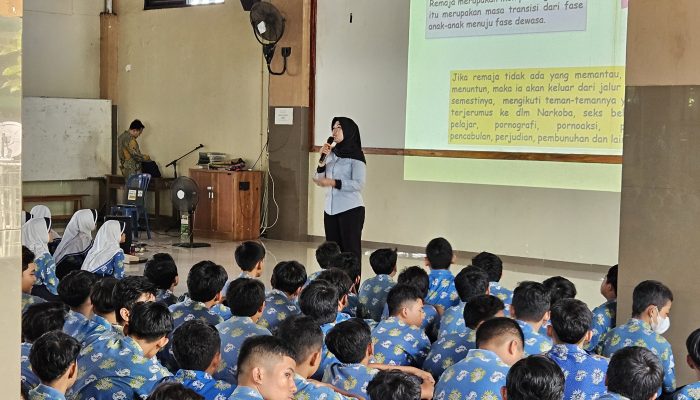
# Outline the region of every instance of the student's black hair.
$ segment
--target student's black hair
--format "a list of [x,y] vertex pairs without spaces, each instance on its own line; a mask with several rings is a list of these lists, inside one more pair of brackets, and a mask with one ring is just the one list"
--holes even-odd
[[145,127],[142,122],[138,119],[134,119],[130,124],[129,129],[132,130],[141,130],[145,128]]
[[150,260],[146,262],[146,266],[147,266],[149,262],[170,261],[174,263],[175,261],[171,254],[167,253],[156,253],[151,256],[151,260]]
[[517,322],[510,318],[504,317],[496,317],[494,318],[488,319],[479,326],[476,331],[476,345],[479,349],[484,344],[500,336],[509,335],[520,340],[524,344],[524,334]]
[[315,258],[321,269],[325,269],[328,268],[331,261],[335,256],[341,253],[341,250],[339,246],[336,242],[327,241],[318,246],[315,252]]
[[130,311],[134,305],[139,299],[141,295],[150,293],[155,297],[157,290],[154,284],[149,281],[146,277],[140,276],[127,276],[117,282],[113,291],[113,305],[117,322],[123,323],[124,321],[121,315],[120,310],[124,308]]
[[91,291],[98,279],[98,278],[94,273],[84,270],[75,270],[70,272],[60,280],[57,289],[59,298],[67,305],[74,308],[81,306],[90,298]]
[[572,299],[576,297],[577,293],[575,285],[569,280],[560,276],[554,276],[543,281],[543,285],[550,293],[550,305],[554,305],[558,301],[564,299]]
[[342,363],[360,363],[365,357],[368,346],[372,342],[371,331],[368,325],[364,320],[357,318],[352,318],[336,325],[326,334],[325,343],[329,351]]
[[369,398],[379,400],[421,400],[421,379],[414,375],[409,374],[396,370],[384,370],[378,372],[370,382],[367,387],[367,391]]
[[471,298],[465,306],[463,312],[463,316],[466,327],[467,327],[473,330],[482,322],[492,318],[500,311],[503,311],[505,307],[503,302],[498,297],[490,295],[482,295]]
[[168,335],[172,332],[174,325],[173,319],[167,306],[159,302],[139,302],[134,305],[131,310],[128,326],[128,335],[149,342],[154,342]]
[[574,299],[562,299],[552,305],[551,310],[551,324],[558,338],[563,342],[569,344],[576,344],[582,339],[591,328],[593,315],[584,302]]
[[25,271],[28,267],[30,263],[34,262],[35,258],[35,254],[25,246],[23,244],[22,246],[22,271]]
[[608,392],[615,393],[623,396],[631,400],[648,400],[661,388],[663,380],[664,372],[663,368],[659,359],[653,352],[645,348],[634,346],[630,346],[621,349],[614,353],[610,361],[607,372],[606,383]]
[[155,258],[155,257],[147,262],[144,271],[144,276],[148,278],[158,289],[167,290],[171,288],[178,276],[177,266],[170,255],[166,253],[158,253],[159,258]]
[[478,268],[472,267],[465,267],[454,277],[454,282],[456,290],[462,302],[467,302],[471,299],[477,296],[486,294],[489,287],[489,278],[486,272]]
[[617,295],[617,291],[618,271],[618,266],[617,264],[611,267],[610,267],[607,273],[605,278],[607,283],[611,284],[615,292],[615,295]]
[[265,298],[265,288],[263,283],[255,279],[245,278],[239,278],[230,283],[226,295],[226,305],[230,308],[232,315],[240,317],[253,317],[263,305]]
[[346,295],[348,295],[354,283],[347,273],[337,268],[329,268],[324,270],[318,275],[316,279],[325,281],[333,285],[336,289],[338,291],[339,299]]
[[375,274],[379,275],[383,274],[388,275],[392,273],[396,267],[397,261],[397,249],[386,248],[382,248],[374,251],[370,256],[369,261],[371,267]]
[[211,364],[214,358],[220,350],[221,340],[216,327],[201,320],[191,320],[185,322],[174,331],[172,337],[173,339],[172,350],[178,365],[182,369],[198,371],[205,371]]
[[524,321],[538,321],[542,319],[544,315],[550,308],[550,293],[541,283],[530,281],[524,281],[519,284],[513,292],[512,302],[512,306],[515,310],[517,318]]
[[259,335],[247,338],[243,343],[240,350],[237,363],[237,368],[239,376],[243,373],[246,373],[249,368],[247,364],[253,364],[252,368],[262,361],[274,363],[274,358],[288,357],[295,360],[295,353],[286,343],[279,338],[274,336]]
[[205,398],[193,390],[188,388],[177,382],[166,382],[158,385],[148,397],[147,400],[205,400]]
[[300,364],[303,362],[313,353],[321,350],[324,340],[324,335],[319,325],[313,318],[303,315],[291,316],[282,321],[279,326],[277,331],[276,336],[284,341],[295,352],[295,363]]
[[387,296],[387,304],[389,315],[392,316],[397,315],[408,302],[414,302],[419,300],[423,300],[422,294],[419,289],[412,285],[408,284],[396,284],[389,292]]
[[352,282],[352,284],[356,284],[357,280],[361,275],[361,270],[360,261],[356,254],[349,252],[343,252],[333,257],[329,265],[330,268],[336,268],[346,273]]
[[661,282],[653,280],[648,280],[640,283],[633,289],[633,296],[632,315],[637,316],[646,310],[650,305],[655,305],[660,311],[669,301],[673,301],[673,295],[670,289]]
[[259,262],[265,258],[266,252],[264,246],[258,242],[252,241],[245,241],[238,246],[235,250],[234,255],[236,263],[242,270],[248,272],[252,271]]
[[223,267],[211,261],[200,261],[193,266],[188,273],[187,282],[188,293],[190,298],[195,301],[202,302],[208,302],[215,298],[223,289],[228,279],[228,275]]
[[691,333],[688,337],[686,341],[686,345],[687,351],[691,359],[696,365],[696,366],[700,367],[700,329],[697,329]]
[[275,266],[273,270],[270,282],[273,289],[276,289],[288,294],[291,294],[295,292],[304,285],[307,279],[307,274],[304,265],[296,261],[282,261]]
[[29,360],[32,370],[43,384],[48,384],[61,377],[76,360],[81,350],[81,346],[79,342],[69,335],[61,331],[51,331],[44,334],[36,340],[33,344],[29,354]]
[[422,295],[423,300],[427,295],[429,290],[430,284],[429,276],[427,272],[422,268],[418,266],[412,266],[406,268],[398,275],[397,279],[397,283],[400,284],[404,283],[412,285],[418,288]]
[[316,279],[308,284],[302,291],[299,298],[299,306],[303,314],[312,317],[319,325],[334,322],[337,316],[339,297],[337,289],[330,283],[326,281]]
[[37,303],[29,306],[22,315],[21,324],[22,337],[24,342],[32,343],[42,335],[47,332],[55,330],[62,330],[69,311],[69,307],[59,302],[45,302],[43,303]]
[[94,285],[90,294],[91,303],[92,303],[94,312],[101,314],[107,314],[115,311],[114,300],[113,296],[115,287],[119,281],[119,280],[111,276],[107,276],[98,280]]
[[432,269],[449,269],[453,259],[453,250],[450,243],[444,238],[440,237],[431,240],[426,247],[426,256]]
[[472,265],[484,271],[488,274],[489,280],[491,282],[499,282],[501,279],[503,270],[503,266],[502,261],[499,256],[488,252],[481,252],[472,258]]
[[506,378],[506,384],[507,398],[510,400],[562,400],[564,393],[565,377],[561,369],[554,361],[543,355],[531,355],[515,363],[510,369]]

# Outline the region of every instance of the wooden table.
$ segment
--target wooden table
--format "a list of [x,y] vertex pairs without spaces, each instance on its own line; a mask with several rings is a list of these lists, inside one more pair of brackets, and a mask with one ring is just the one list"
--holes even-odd
[[87,194],[63,194],[59,195],[31,195],[23,196],[23,206],[27,203],[42,204],[54,202],[73,202],[73,211],[71,214],[59,215],[52,215],[52,220],[59,221],[68,221],[76,211],[82,209],[82,198],[90,195]]
[[[147,190],[153,192],[155,196],[155,227],[160,228],[160,209],[161,191],[169,191],[174,180],[174,178],[162,178],[151,178]],[[118,203],[117,198],[117,189],[125,189],[125,178],[120,175],[105,175],[109,205],[115,205]],[[168,218],[172,218],[172,216],[167,216]]]

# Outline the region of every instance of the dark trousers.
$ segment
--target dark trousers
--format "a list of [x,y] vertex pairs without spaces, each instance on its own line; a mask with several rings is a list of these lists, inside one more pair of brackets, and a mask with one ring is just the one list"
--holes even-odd
[[330,215],[324,212],[324,223],[326,240],[336,242],[340,247],[342,252],[351,252],[357,255],[361,262],[362,259],[361,242],[362,231],[365,218],[365,207],[360,206],[335,215]]

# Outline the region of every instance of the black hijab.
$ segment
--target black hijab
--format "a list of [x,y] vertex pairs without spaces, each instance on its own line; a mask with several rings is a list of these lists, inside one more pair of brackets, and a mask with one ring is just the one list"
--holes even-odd
[[331,130],[337,121],[342,127],[344,140],[336,145],[333,150],[337,157],[355,159],[366,164],[366,160],[362,148],[360,133],[357,124],[352,119],[345,117],[334,117],[332,121]]

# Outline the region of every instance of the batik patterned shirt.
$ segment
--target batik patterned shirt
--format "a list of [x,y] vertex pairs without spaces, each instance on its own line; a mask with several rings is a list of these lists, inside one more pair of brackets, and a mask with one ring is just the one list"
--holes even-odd
[[466,303],[460,302],[459,304],[448,308],[445,310],[440,320],[439,337],[449,334],[464,333],[466,328],[464,318],[463,316],[464,308]]
[[498,297],[504,303],[505,307],[505,312],[506,316],[509,316],[510,308],[512,301],[513,292],[510,290],[501,286],[499,282],[489,282],[489,293],[494,296]]
[[65,394],[49,386],[41,384],[29,391],[29,400],[66,400]]
[[36,270],[35,274],[36,276],[36,280],[34,286],[44,285],[51,294],[58,295],[57,290],[58,283],[59,281],[56,275],[56,266],[55,261],[49,253],[45,253],[35,258]]
[[32,294],[22,293],[21,303],[22,307],[22,313],[24,313],[28,307],[34,304],[42,303],[46,301],[45,300],[39,297],[31,295]]
[[124,266],[125,256],[123,250],[119,249],[111,259],[106,263],[102,265],[91,271],[97,275],[102,276],[112,276],[117,279],[123,279],[125,275],[125,270]]
[[700,400],[700,382],[696,382],[685,386],[677,391],[673,396],[673,400]]
[[170,380],[180,383],[187,388],[192,389],[207,400],[226,400],[230,397],[234,390],[234,386],[230,383],[214,379],[211,375],[203,371],[183,370],[179,370]]
[[347,303],[346,307],[341,311],[351,316],[352,317],[356,317],[358,316],[358,312],[359,300],[358,295],[353,293],[349,293],[347,299]]
[[444,269],[432,269],[429,275],[430,285],[427,297],[426,298],[426,303],[438,306],[441,306],[445,309],[458,304],[460,300],[456,291],[454,283],[454,277],[451,271]]
[[384,306],[389,292],[395,283],[389,275],[384,274],[380,274],[363,282],[358,292],[359,304],[367,311],[368,315],[362,317],[367,317],[379,322],[381,318]]
[[228,320],[217,325],[216,327],[220,334],[221,340],[221,353],[222,361],[217,372],[214,376],[217,379],[225,381],[235,385],[237,384],[237,362],[239,353],[244,340],[250,337],[265,335],[271,335],[270,331],[258,325],[249,317],[243,317],[233,316]]
[[517,320],[516,321],[521,328],[523,332],[525,340],[524,351],[524,357],[531,355],[536,355],[548,352],[553,346],[551,339],[536,332],[534,330],[529,324],[523,321]]
[[434,400],[459,400],[463,399],[486,400],[496,400],[501,398],[500,391],[505,384],[509,368],[495,353],[485,350],[475,349],[469,351],[464,359],[450,367],[444,372],[435,386],[434,394]]
[[168,306],[174,305],[177,301],[177,296],[175,296],[171,290],[167,290],[159,289],[157,291],[156,297],[156,301],[164,304]]
[[436,342],[432,344],[431,349],[423,365],[422,369],[432,374],[437,381],[445,370],[466,357],[469,351],[476,348],[476,331],[465,327],[467,332],[447,334],[443,336]]
[[25,383],[28,388],[34,388],[38,386],[41,382],[39,378],[32,371],[29,359],[29,354],[31,350],[32,344],[26,342],[21,344],[21,381]]
[[614,393],[608,392],[597,399],[600,400],[629,400],[629,398],[620,395],[616,393]]
[[604,335],[615,327],[617,303],[615,299],[614,301],[607,302],[597,307],[593,311],[592,328],[593,336],[587,348],[590,350],[594,350],[602,337]]
[[374,358],[377,363],[391,365],[421,367],[430,350],[430,342],[426,334],[421,328],[407,324],[398,318],[393,316],[382,321],[376,326],[372,332],[372,341],[374,345]]
[[278,326],[287,318],[301,313],[299,306],[282,291],[274,289],[265,297],[265,305],[263,313],[257,324],[267,329],[274,334],[277,330]]
[[188,297],[184,301],[171,305],[169,309],[172,315],[175,329],[183,324],[184,322],[192,320],[200,320],[213,325],[216,325],[223,322],[223,318],[211,310],[202,302],[195,301]]
[[332,389],[324,386],[320,386],[310,382],[297,374],[294,379],[297,390],[294,397],[295,400],[344,400],[351,399],[336,392]]
[[[423,310],[425,315],[421,324],[421,328],[432,341],[437,339],[439,329],[441,322],[440,316],[435,306],[428,304],[423,304]],[[382,320],[389,318],[388,307],[385,305],[382,316]],[[373,330],[377,326],[377,322],[373,320],[365,320]]]
[[91,319],[87,319],[83,314],[73,311],[69,311],[64,324],[63,331],[74,338],[82,344],[84,344],[89,337],[93,335],[101,335],[111,331]]
[[560,366],[565,378],[564,400],[596,399],[603,395],[606,391],[605,378],[607,371],[609,360],[605,358],[595,355],[591,355],[577,345],[569,344],[556,344],[546,355]]
[[229,400],[264,400],[262,395],[257,391],[255,389],[243,386],[238,386],[233,392]]
[[328,383],[350,394],[364,398],[369,399],[367,392],[367,387],[369,383],[379,371],[362,364],[353,364],[335,363],[327,367],[323,376],[323,382]]

